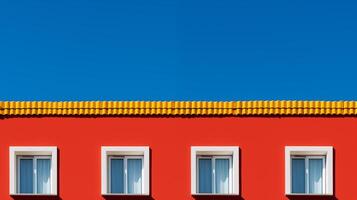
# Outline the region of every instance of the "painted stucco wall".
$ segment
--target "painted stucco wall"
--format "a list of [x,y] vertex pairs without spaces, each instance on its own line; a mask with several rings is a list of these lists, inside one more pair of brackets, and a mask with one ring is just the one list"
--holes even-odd
[[[195,199],[190,194],[190,146],[240,146],[241,166],[241,197],[235,198],[231,197],[199,198],[204,199],[285,200],[290,199],[352,200],[357,198],[356,182],[357,178],[357,118],[351,117],[223,117],[192,117],[87,117],[26,117],[22,118],[5,118],[0,120],[0,200],[17,199],[39,199],[38,198],[9,197],[9,146],[57,146],[59,153],[59,195],[55,198],[49,198],[45,197],[40,199],[87,200],[104,199],[101,195],[100,160],[101,154],[100,150],[101,146],[151,146],[151,198],[146,198],[131,197],[107,198],[125,200],[134,199],[175,200],[186,200]],[[331,198],[310,198],[306,197],[296,198],[289,198],[284,195],[284,146],[308,146],[334,146],[335,188],[335,196]]]

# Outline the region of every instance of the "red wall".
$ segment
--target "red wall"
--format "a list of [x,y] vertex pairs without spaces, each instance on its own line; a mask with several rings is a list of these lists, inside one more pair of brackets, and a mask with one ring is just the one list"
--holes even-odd
[[[290,199],[284,196],[284,147],[291,145],[320,145],[333,146],[335,150],[335,198],[315,198],[322,199],[352,200],[357,199],[356,183],[357,179],[357,134],[357,118],[343,118],[283,117],[261,118],[255,117],[235,118],[231,117],[223,118],[164,118],[111,118],[12,118],[0,120],[0,200],[13,199],[9,195],[9,146],[24,146],[49,145],[58,146],[59,152],[59,197],[54,199],[71,200],[87,199],[85,200],[105,199],[101,196],[100,161],[100,146],[113,146],[148,145],[151,149],[151,198],[140,198],[159,200],[189,200],[194,199],[190,194],[190,146],[213,145],[231,145],[240,146],[241,152],[241,198],[206,198],[210,199],[278,200]],[[298,198],[311,200],[313,198]],[[125,200],[129,198],[115,198]]]

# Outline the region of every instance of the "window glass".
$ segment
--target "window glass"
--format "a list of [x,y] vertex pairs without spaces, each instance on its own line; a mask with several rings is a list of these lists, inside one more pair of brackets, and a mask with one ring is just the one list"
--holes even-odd
[[309,159],[309,171],[308,169],[309,175],[309,193],[314,194],[322,194],[323,192],[323,159],[317,159],[313,158],[315,159]]
[[291,163],[292,165],[292,193],[305,193],[305,159],[303,158],[293,158]]
[[230,169],[229,163],[229,159],[215,159],[215,185],[216,193],[224,194],[228,194],[229,192],[229,167]]
[[317,194],[322,194],[324,185],[323,182],[323,177],[324,159],[316,157],[303,157],[301,158],[292,158],[292,193],[296,193]]
[[109,183],[110,193],[136,194],[142,194],[142,186],[143,182],[142,178],[143,168],[143,159],[131,156],[119,157],[121,158],[115,157],[110,158],[110,178]]
[[129,159],[127,160],[128,186],[128,193],[131,194],[140,194],[142,191],[142,159]]
[[33,185],[34,181],[33,176],[34,169],[33,168],[33,159],[20,159],[19,174],[20,172],[19,181],[19,192],[22,193],[33,193],[33,189],[34,189]]
[[51,184],[50,186],[51,180],[50,182],[51,166],[51,160],[49,159],[37,159],[37,193],[40,194],[49,194],[50,192]]
[[19,174],[18,181],[19,193],[28,194],[51,194],[51,159],[35,156],[34,157],[24,158],[19,158]]
[[110,171],[110,189],[111,193],[124,193],[124,160],[122,159],[111,159],[110,166],[111,170]]
[[212,160],[207,158],[201,158],[198,163],[199,171],[199,190],[198,188],[199,193],[212,193]]

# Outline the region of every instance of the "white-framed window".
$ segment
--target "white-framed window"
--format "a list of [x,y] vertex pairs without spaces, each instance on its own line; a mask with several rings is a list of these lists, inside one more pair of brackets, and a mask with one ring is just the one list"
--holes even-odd
[[285,190],[287,195],[333,195],[333,147],[319,146],[289,146],[285,148]]
[[191,148],[191,191],[192,195],[239,195],[239,147],[235,146],[224,146],[220,147],[214,146],[213,147],[207,146],[195,146]]
[[142,189],[143,183],[142,178],[144,175],[143,160],[143,156],[109,156],[108,179],[108,189],[110,194],[142,194]]
[[102,147],[102,195],[149,195],[150,185],[149,186],[150,180],[150,158],[149,147],[118,147],[109,146],[105,147]]
[[57,147],[10,147],[10,195],[57,195]]

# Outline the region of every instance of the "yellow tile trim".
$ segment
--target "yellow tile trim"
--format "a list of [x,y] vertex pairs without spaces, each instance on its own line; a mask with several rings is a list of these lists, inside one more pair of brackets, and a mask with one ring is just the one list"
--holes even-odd
[[341,115],[352,116],[357,115],[357,101],[224,101],[134,101],[71,101],[61,102],[39,101],[0,101],[0,116],[20,116],[43,115],[47,116],[56,115],[66,115],[70,116],[81,115],[101,115],[105,116],[120,115],[170,115],[174,116],[187,115],[205,116],[216,115],[241,116],[270,115],[284,115],[288,116],[301,115]]

